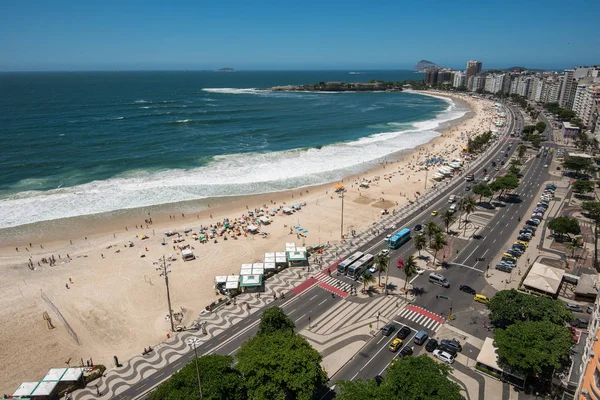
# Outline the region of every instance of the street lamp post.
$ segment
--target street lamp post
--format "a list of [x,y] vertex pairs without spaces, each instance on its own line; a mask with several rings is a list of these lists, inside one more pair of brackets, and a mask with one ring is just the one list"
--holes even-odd
[[171,303],[169,286],[168,275],[171,271],[167,269],[171,265],[166,265],[166,261],[164,254],[160,260],[162,264],[156,269],[160,272],[160,276],[165,276],[165,281],[167,293],[168,304],[170,320],[171,330],[173,332],[175,331],[174,326],[173,319],[173,315]]
[[199,372],[198,361],[197,351],[197,347],[200,343],[201,342],[199,338],[190,338],[186,340],[187,344],[191,345],[193,347],[195,355],[195,362],[196,366],[197,378],[199,388],[200,398],[201,400],[203,397],[201,383]]
[[344,194],[345,190],[346,189],[342,188],[341,197],[341,235],[341,239],[345,238],[344,237],[343,230],[343,221],[344,203]]

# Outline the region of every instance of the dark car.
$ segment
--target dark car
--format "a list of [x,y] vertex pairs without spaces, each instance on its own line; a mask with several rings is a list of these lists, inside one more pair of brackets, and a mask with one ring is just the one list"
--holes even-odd
[[398,357],[411,356],[413,353],[413,347],[411,347],[405,346],[400,352]]
[[539,222],[532,220],[528,220],[524,223],[527,225],[532,226],[538,226],[539,224]]
[[570,321],[570,325],[574,327],[582,328],[587,328],[589,323],[589,321],[585,319],[581,318],[577,318],[572,321]]
[[525,229],[521,229],[519,232],[519,234],[524,234],[528,233],[532,235],[533,237],[534,233],[532,230]]
[[496,167],[496,163],[494,160],[492,163],[492,167]]
[[521,252],[515,249],[509,249],[505,252],[515,257],[519,257],[523,254]]
[[404,339],[410,335],[411,331],[411,330],[409,327],[405,326],[399,330],[396,336],[396,337],[400,339]]
[[502,162],[501,160],[501,165],[505,165],[504,159]]
[[476,291],[474,289],[467,285],[460,285],[459,290],[469,294],[475,295],[476,293]]
[[449,354],[453,357],[456,357],[457,353],[458,353],[456,349],[453,347],[443,344],[440,343],[437,348],[436,350],[440,350],[441,352],[445,352]]
[[519,235],[517,239],[517,240],[522,241],[530,241],[532,237],[524,235]]
[[457,340],[453,339],[451,340],[447,339],[443,339],[440,344],[444,346],[448,346],[455,349],[457,352],[461,352],[462,351],[462,347],[460,343]]
[[568,303],[565,305],[568,310],[575,312],[582,312],[582,310],[580,306],[576,304],[572,304]]
[[383,336],[389,336],[395,330],[395,326],[391,324],[387,324],[382,328],[382,332]]
[[530,230],[534,232],[538,229],[537,228],[536,226],[525,225],[521,228],[524,229],[526,229]]
[[415,224],[414,231],[420,231],[422,229],[422,225],[421,224],[417,224],[416,226]]
[[425,347],[426,351],[431,352],[437,348],[438,346],[438,342],[437,340],[432,338],[431,340],[430,338]]
[[466,191],[470,191],[471,190],[471,186],[467,185],[465,188]]
[[495,269],[505,272],[509,272],[508,273],[512,272],[513,268],[514,267],[508,266],[510,265],[500,263],[495,266]]

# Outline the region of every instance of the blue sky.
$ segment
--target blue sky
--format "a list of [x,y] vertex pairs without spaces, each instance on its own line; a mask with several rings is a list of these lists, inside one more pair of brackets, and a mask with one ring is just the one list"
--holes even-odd
[[444,66],[462,68],[469,59],[482,60],[485,69],[522,65],[532,68],[566,68],[571,66],[600,63],[600,41],[598,35],[600,8],[595,1],[564,2],[555,1],[492,1],[351,1],[277,1],[249,0],[209,1],[205,0],[161,2],[145,1],[68,1],[0,0],[0,70],[115,70],[148,69],[213,69],[227,66],[239,69],[407,69],[423,58]]

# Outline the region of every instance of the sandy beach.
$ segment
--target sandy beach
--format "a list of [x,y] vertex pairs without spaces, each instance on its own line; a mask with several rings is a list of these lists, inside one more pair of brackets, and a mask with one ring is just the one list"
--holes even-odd
[[[341,201],[334,192],[333,183],[284,192],[225,199],[211,199],[209,209],[206,201],[172,205],[114,213],[109,216],[90,216],[38,224],[24,228],[0,231],[3,246],[0,250],[0,267],[3,279],[0,284],[0,334],[2,341],[0,356],[7,366],[0,371],[0,391],[11,394],[21,381],[40,380],[49,368],[76,364],[90,358],[111,368],[114,354],[123,361],[140,352],[146,346],[161,342],[169,331],[164,280],[156,269],[159,257],[172,255],[178,259],[171,263],[170,285],[173,309],[183,311],[182,325],[189,325],[204,307],[219,297],[213,288],[214,276],[238,273],[241,263],[262,262],[265,252],[284,251],[286,242],[309,245],[339,241]],[[383,210],[400,209],[435,184],[419,165],[427,157],[460,158],[468,136],[494,129],[495,106],[493,102],[461,95],[452,95],[472,108],[471,112],[459,120],[450,122],[439,137],[410,151],[388,157],[375,168],[360,175],[345,177],[344,234],[361,231],[380,219]],[[182,244],[193,246],[197,260],[183,263],[180,252],[163,232],[174,230],[182,233],[188,228],[197,232],[201,226],[209,227],[225,220],[245,217],[256,208],[269,208],[305,202],[306,206],[291,215],[277,214],[270,225],[262,226],[261,231],[270,233],[266,238],[256,235],[241,235],[236,239],[219,237],[202,244],[185,235]],[[54,304],[77,336],[78,346],[47,301]],[[300,225],[308,231],[305,239],[290,233],[290,227]],[[55,328],[50,330],[42,316],[45,311],[49,314]],[[372,181],[369,188],[361,188],[360,184],[364,179]]]

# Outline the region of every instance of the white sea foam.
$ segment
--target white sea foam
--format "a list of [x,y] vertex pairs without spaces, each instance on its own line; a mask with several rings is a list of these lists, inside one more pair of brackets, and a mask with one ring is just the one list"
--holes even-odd
[[121,120],[125,118],[122,116],[118,117],[112,119],[114,120]]
[[447,111],[433,120],[415,123],[412,129],[396,130],[398,126],[390,126],[392,131],[380,133],[349,142],[308,149],[265,153],[253,153],[216,156],[209,165],[189,170],[170,170],[152,173],[145,171],[129,171],[121,176],[106,180],[41,192],[22,192],[0,200],[0,228],[11,227],[41,221],[177,202],[211,197],[241,195],[270,192],[335,181],[347,175],[365,170],[375,162],[393,153],[420,145],[439,135],[434,129],[441,123],[464,115],[466,111],[457,107],[451,102]]
[[143,103],[147,103],[149,102],[143,99],[138,100],[134,101],[134,103],[140,104]]
[[190,119],[186,119],[182,120],[177,120],[176,123],[187,123],[191,121]]
[[151,107],[147,106],[143,106],[138,108],[144,109],[148,109]]
[[259,90],[252,88],[245,89],[235,88],[204,88],[203,91],[211,93],[230,94],[260,94],[264,92],[264,91]]

